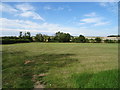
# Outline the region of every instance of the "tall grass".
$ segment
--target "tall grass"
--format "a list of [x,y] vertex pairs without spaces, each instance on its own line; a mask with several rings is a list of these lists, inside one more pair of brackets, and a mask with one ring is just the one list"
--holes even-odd
[[109,70],[107,71],[103,71],[96,73],[92,74],[94,73],[89,73],[77,74],[73,74],[72,77],[71,77],[74,83],[74,87],[81,88],[118,88],[118,70]]

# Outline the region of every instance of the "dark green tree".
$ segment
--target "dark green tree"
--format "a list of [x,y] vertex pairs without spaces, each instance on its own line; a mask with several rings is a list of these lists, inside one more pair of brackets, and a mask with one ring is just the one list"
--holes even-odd
[[30,39],[31,35],[30,32],[27,32],[27,35]]
[[95,43],[95,39],[89,39],[90,44],[91,43]]
[[85,43],[86,42],[86,38],[82,35],[79,35],[79,37],[76,37],[74,41],[78,43]]
[[87,43],[91,42],[89,40],[89,39],[86,38],[85,41]]
[[101,43],[102,41],[103,40],[99,37],[96,37],[95,40],[96,43]]
[[22,38],[22,32],[18,33],[20,34],[19,37],[20,38]]
[[54,39],[59,42],[70,42],[71,36],[69,33],[57,32],[55,35]]
[[36,34],[35,39],[35,40],[39,42],[43,42],[44,40],[44,38],[42,34]]

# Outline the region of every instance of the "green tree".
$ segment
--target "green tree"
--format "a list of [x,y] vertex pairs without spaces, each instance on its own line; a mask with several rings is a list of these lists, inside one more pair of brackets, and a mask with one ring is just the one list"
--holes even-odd
[[30,32],[27,32],[27,35],[30,39],[31,35]]
[[101,43],[102,39],[100,37],[96,37],[95,40],[96,43]]
[[85,43],[86,42],[86,38],[82,35],[79,35],[79,37],[76,37],[74,41],[78,43]]
[[115,40],[111,40],[107,39],[103,41],[106,43],[117,43],[119,41]]
[[42,34],[36,34],[35,39],[35,40],[39,42],[43,42],[44,40],[44,38]]
[[63,42],[70,42],[71,36],[69,33],[57,32],[55,35],[54,39],[56,40],[54,41]]
[[49,42],[49,39],[48,41],[49,37],[48,35],[43,35],[44,41],[45,42]]
[[19,37],[22,38],[22,32],[18,33],[20,34]]
[[90,44],[91,43],[95,43],[95,39],[89,39]]
[[91,42],[89,40],[89,39],[86,38],[85,41],[87,43]]

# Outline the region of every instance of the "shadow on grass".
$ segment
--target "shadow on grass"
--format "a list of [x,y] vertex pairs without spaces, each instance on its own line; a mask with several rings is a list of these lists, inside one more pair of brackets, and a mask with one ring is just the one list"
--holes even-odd
[[[36,56],[28,56],[24,53],[26,52],[3,52],[3,88],[33,88],[35,82],[32,81],[33,75],[37,75],[43,73],[47,73],[50,69],[64,67],[73,63],[77,61],[76,59],[70,58],[70,56],[76,55],[74,54],[68,54],[70,53],[64,54],[43,54]],[[38,77],[38,79],[42,80],[42,77]],[[29,62],[27,63],[25,65],[25,62]]]
[[41,66],[46,66],[43,68],[48,67],[45,71],[49,69],[49,68],[58,67],[63,67],[67,65],[71,65],[70,64],[77,61],[77,59],[70,58],[69,56],[72,56],[76,54],[43,54],[38,56],[32,57],[35,58],[35,63],[37,67],[38,64],[39,68]]

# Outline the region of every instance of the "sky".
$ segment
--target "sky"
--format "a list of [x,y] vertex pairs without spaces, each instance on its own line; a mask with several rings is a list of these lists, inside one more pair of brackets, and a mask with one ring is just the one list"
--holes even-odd
[[2,16],[0,16],[0,21],[2,24],[0,30],[2,31],[2,35],[1,33],[0,36],[19,36],[19,32],[21,31],[25,32],[30,31],[33,36],[39,33],[50,35],[54,35],[55,33],[59,31],[67,33],[69,33],[74,36],[82,35],[87,36],[105,36],[118,34],[118,15],[117,8],[118,10],[117,3],[113,2],[3,2],[5,3],[0,3],[0,12],[2,12]]

